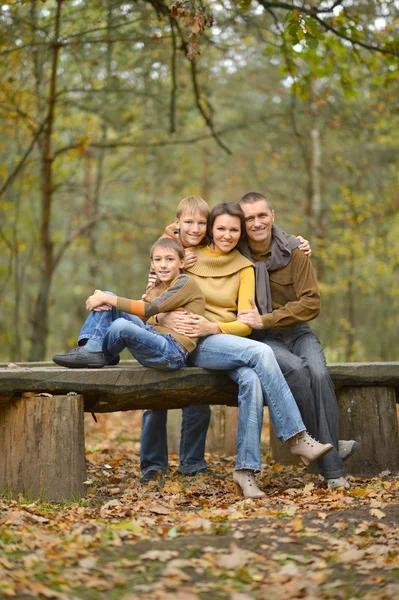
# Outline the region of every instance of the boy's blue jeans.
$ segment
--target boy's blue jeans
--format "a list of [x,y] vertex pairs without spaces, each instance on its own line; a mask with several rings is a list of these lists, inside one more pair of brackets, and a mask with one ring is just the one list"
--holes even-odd
[[107,362],[118,356],[123,349],[127,348],[142,366],[161,369],[179,369],[185,364],[187,354],[179,343],[169,334],[164,335],[155,331],[152,326],[143,322],[139,317],[113,309],[109,311],[92,311],[84,323],[78,338],[79,342],[84,339],[93,339],[100,342]]
[[[107,362],[114,358],[126,347],[143,366],[164,369],[177,369],[184,365],[186,354],[180,345],[172,336],[159,334],[137,317],[114,308],[109,311],[91,312],[85,322],[78,337],[79,342],[89,339],[94,339],[102,345]],[[210,419],[210,406],[188,406],[183,409],[182,430],[180,446],[180,460],[179,471],[186,474],[208,467],[204,457],[206,437]],[[167,432],[166,428],[167,410],[144,410],[143,415],[141,446],[141,469],[143,473],[160,469],[165,473],[168,463]]]

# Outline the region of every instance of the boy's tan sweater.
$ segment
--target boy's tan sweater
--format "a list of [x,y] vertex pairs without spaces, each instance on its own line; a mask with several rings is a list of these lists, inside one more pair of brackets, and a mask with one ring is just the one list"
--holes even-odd
[[178,334],[169,328],[165,326],[158,324],[153,316],[162,312],[167,312],[181,309],[190,312],[204,316],[205,310],[205,304],[204,295],[199,286],[192,278],[185,274],[181,274],[167,287],[162,284],[151,289],[147,295],[148,300],[144,302],[118,297],[116,308],[122,311],[139,316],[153,326],[156,331],[162,334],[170,334],[183,347],[185,351],[190,353],[195,349],[198,338],[190,338],[186,336]]

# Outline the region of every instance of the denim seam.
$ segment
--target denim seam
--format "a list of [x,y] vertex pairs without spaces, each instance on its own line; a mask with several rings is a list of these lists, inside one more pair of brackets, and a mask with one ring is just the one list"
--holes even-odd
[[[249,420],[249,407],[247,402],[246,405],[246,425],[244,435],[244,440],[242,448],[239,453],[244,457],[246,456],[247,448],[247,441],[248,437],[247,432],[247,427]],[[239,375],[239,386],[244,388],[244,389],[248,388],[246,381]],[[242,468],[248,468],[255,469],[260,471],[261,467],[259,463],[259,465],[255,467],[239,467]],[[249,397],[248,391],[245,397]],[[260,440],[259,442],[259,453],[260,451]],[[245,465],[245,459],[244,462]],[[240,406],[239,409],[240,411]],[[237,461],[236,464],[237,466]]]
[[[167,356],[163,355],[161,356],[169,363],[178,363],[182,361],[182,356],[177,356],[173,348],[171,353],[170,350],[171,350],[169,340],[168,342]],[[141,340],[136,340],[143,346],[150,350],[155,352],[159,355],[161,355],[160,349],[149,343],[145,341]],[[112,350],[119,341],[126,336],[120,331],[117,338],[113,342],[108,349],[108,353],[112,354]],[[183,360],[183,362],[181,366],[185,365]]]

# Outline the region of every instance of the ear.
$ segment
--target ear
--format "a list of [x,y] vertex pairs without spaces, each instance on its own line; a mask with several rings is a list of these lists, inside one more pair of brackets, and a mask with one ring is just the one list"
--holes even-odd
[[275,219],[275,213],[273,209],[272,211],[272,219],[273,223]]
[[179,224],[179,219],[176,217],[174,221],[174,223],[176,227],[176,229],[180,229]]
[[184,259],[181,259],[180,264],[180,270],[181,272],[184,271],[185,261]]

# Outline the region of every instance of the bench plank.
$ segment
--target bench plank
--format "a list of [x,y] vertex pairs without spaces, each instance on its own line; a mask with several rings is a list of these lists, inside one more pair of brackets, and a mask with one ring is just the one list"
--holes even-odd
[[[46,392],[56,395],[70,392],[83,393],[85,400],[85,411],[94,412],[110,412],[136,409],[155,408],[179,408],[192,404],[206,404],[236,406],[237,387],[224,372],[206,370],[195,367],[185,367],[176,371],[162,371],[139,366],[133,361],[124,361],[121,366],[98,369],[68,369],[56,366],[36,367],[21,366],[16,368],[0,367],[0,405],[8,402],[12,397],[25,391]],[[393,386],[399,393],[399,362],[387,363],[334,363],[327,365],[336,387]]]

